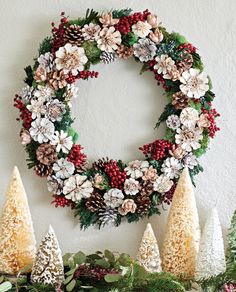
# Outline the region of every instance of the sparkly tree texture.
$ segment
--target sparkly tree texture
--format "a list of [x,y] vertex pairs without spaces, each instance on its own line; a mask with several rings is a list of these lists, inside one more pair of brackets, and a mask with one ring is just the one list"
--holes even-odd
[[12,174],[6,196],[6,201],[1,218],[0,233],[0,271],[4,273],[16,275],[20,271],[28,267],[34,263],[36,249],[34,244],[36,244],[31,216],[25,191],[18,169],[15,167]]
[[53,228],[50,226],[48,231],[42,239],[42,240],[36,254],[36,258],[35,263],[32,269],[31,278],[32,283],[41,283],[47,285],[51,285],[60,284],[64,279],[64,270],[62,256],[58,241],[54,232]]
[[196,272],[195,278],[198,280],[202,279],[206,279],[217,275],[221,273],[225,272],[226,266],[223,240],[221,227],[217,210],[214,208],[206,222],[202,235],[197,261]]
[[162,267],[164,271],[173,273],[175,276],[187,279],[193,278],[195,273],[196,262],[200,238],[200,231],[198,214],[191,180],[187,168],[185,168],[182,173],[178,182],[173,198],[173,200],[168,219],[166,233],[164,241],[162,259]]
[[149,272],[161,272],[162,270],[161,265],[161,261],[157,241],[150,223],[148,223],[146,227],[146,229],[143,235],[138,253],[137,258],[138,262]]

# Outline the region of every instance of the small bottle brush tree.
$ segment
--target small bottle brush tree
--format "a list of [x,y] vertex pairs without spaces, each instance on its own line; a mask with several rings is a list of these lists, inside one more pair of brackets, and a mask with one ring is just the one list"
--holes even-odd
[[34,262],[35,258],[36,244],[31,216],[25,191],[18,169],[15,167],[12,174],[6,196],[6,201],[1,218],[0,229],[0,272],[15,275],[19,272],[31,266]]
[[59,245],[58,241],[54,232],[53,228],[50,226],[48,231],[42,239],[42,240],[36,254],[35,265],[32,267],[31,280],[34,283],[39,283],[47,285],[53,285],[62,283],[64,279],[64,269],[61,251]]
[[193,186],[187,168],[185,168],[180,177],[174,194],[171,208],[169,213],[165,237],[163,246],[162,261],[162,267],[164,271],[173,273],[175,276],[186,279],[190,279],[194,277],[196,264],[197,255],[199,247],[200,235],[200,230],[198,214],[193,190]]
[[195,278],[196,280],[205,279],[215,276],[219,275],[221,273],[225,272],[226,267],[223,238],[221,227],[217,210],[214,208],[211,213],[205,224],[202,235],[197,261]]
[[149,272],[161,272],[162,270],[161,265],[161,261],[157,241],[150,223],[147,224],[147,225],[141,241],[140,247],[137,255],[137,259],[140,264],[141,265]]

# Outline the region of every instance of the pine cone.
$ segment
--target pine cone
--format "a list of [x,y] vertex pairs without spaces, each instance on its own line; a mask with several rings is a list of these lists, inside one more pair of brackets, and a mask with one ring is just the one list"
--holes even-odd
[[102,54],[100,56],[101,61],[106,64],[108,64],[115,61],[116,57],[116,54],[114,52],[108,53],[110,52],[102,52]]
[[117,217],[117,214],[115,210],[109,207],[105,207],[105,208],[100,210],[98,214],[99,219],[101,226],[104,226],[115,221]]
[[62,88],[66,86],[67,85],[67,81],[66,80],[67,76],[65,75],[63,71],[56,71],[48,74],[48,80],[49,84],[53,89],[57,90]]
[[50,165],[54,162],[55,162],[57,158],[56,147],[48,143],[42,143],[38,148],[36,152],[36,155],[39,162],[45,165]]
[[153,183],[149,181],[144,181],[142,185],[141,186],[141,190],[140,192],[141,196],[150,196],[153,192]]
[[106,207],[106,203],[105,205],[104,200],[102,196],[97,192],[95,193],[93,193],[87,201],[86,204],[87,209],[91,211],[91,212],[95,212],[99,210],[100,209],[105,209]]
[[92,168],[96,169],[95,170],[99,172],[99,171],[104,172],[105,170],[106,165],[110,162],[109,158],[107,157],[105,158],[100,159],[92,164]]
[[191,68],[193,64],[193,59],[192,55],[189,54],[187,57],[182,60],[176,62],[176,63],[178,70],[181,74],[185,71]]
[[139,214],[143,215],[147,213],[151,205],[151,200],[149,196],[140,196],[135,200],[136,206],[137,204],[136,212]]
[[122,45],[120,46],[119,46],[116,52],[118,57],[123,59],[127,59],[131,57],[132,56],[134,51],[133,48],[134,47],[127,47],[123,45]]
[[64,38],[64,42],[67,43],[71,43],[69,44],[75,45],[79,47],[81,46],[84,41],[84,39],[82,31],[80,26],[73,24],[72,23],[65,31]]
[[188,106],[189,99],[188,96],[183,93],[184,92],[179,91],[179,92],[173,94],[172,99],[173,97],[172,101],[172,105],[174,105],[176,109],[182,109]]
[[51,167],[51,166],[46,165],[39,163],[41,164],[36,165],[34,168],[35,173],[39,176],[42,177],[46,177],[51,175],[53,171]]

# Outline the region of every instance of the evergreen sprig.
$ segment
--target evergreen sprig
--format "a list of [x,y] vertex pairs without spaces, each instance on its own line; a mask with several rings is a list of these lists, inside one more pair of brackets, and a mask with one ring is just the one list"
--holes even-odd
[[161,123],[165,122],[170,115],[174,114],[179,115],[180,111],[181,110],[176,109],[172,104],[167,104],[165,107],[163,112],[159,118],[157,124],[156,122],[155,128],[158,128],[161,124]]
[[52,47],[52,38],[50,37],[46,37],[40,44],[38,52],[40,57],[41,54],[44,54],[51,51]]
[[113,18],[119,18],[123,17],[128,16],[132,13],[132,9],[131,8],[127,8],[125,9],[117,10],[113,10],[112,13]]

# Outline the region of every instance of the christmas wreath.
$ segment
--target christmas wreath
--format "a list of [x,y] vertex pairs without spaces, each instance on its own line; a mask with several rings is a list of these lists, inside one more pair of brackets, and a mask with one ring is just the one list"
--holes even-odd
[[[179,34],[167,32],[156,16],[148,11],[132,13],[131,9],[124,9],[101,14],[92,10],[88,10],[85,17],[71,20],[63,13],[58,27],[52,22],[52,36],[44,39],[40,46],[38,57],[34,60],[34,64],[25,68],[26,76],[25,83],[27,84],[20,93],[15,96],[14,105],[20,112],[19,120],[22,120],[21,140],[28,154],[28,165],[41,177],[46,177],[49,191],[53,194],[53,203],[57,206],[70,206],[80,218],[81,229],[95,224],[100,227],[112,222],[118,226],[124,218],[129,222],[137,221],[142,217],[160,213],[160,206],[164,203],[170,203],[179,175],[184,167],[188,167],[192,177],[203,170],[197,159],[206,152],[210,140],[219,129],[214,119],[220,115],[211,107],[214,96],[210,78],[203,72],[203,64],[195,47]],[[166,93],[168,102],[156,125],[156,129],[163,121],[167,126],[165,137],[140,147],[145,159],[132,161],[127,163],[107,158],[98,160],[88,168],[86,162],[87,158],[80,145],[76,144],[78,134],[72,127],[71,100],[76,97],[77,89],[74,82],[98,77],[98,72],[91,71],[90,67],[98,63],[108,64],[118,59],[127,59],[132,57],[142,64],[141,72],[152,71],[158,85],[162,85]]]

